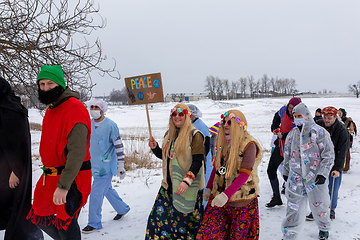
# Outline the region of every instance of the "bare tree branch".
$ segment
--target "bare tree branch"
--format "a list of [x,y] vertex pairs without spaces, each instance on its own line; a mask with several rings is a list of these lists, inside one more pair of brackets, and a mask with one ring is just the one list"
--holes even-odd
[[[66,0],[0,0],[0,74],[7,79],[19,94],[30,96],[33,92],[34,85],[36,88],[36,78],[41,65],[62,65],[64,73],[65,79],[70,87],[76,90],[81,91],[83,96],[88,96],[95,85],[92,81],[90,73],[94,71],[99,72],[102,76],[107,75],[113,78],[120,79],[120,74],[116,69],[116,65],[115,60],[112,68],[103,68],[102,65],[107,58],[103,53],[100,40],[96,39],[93,43],[89,43],[86,38],[92,31],[104,28],[106,21],[99,15],[99,8],[95,6],[92,0],[77,0],[73,2]],[[79,43],[82,35],[84,39],[84,43]]]

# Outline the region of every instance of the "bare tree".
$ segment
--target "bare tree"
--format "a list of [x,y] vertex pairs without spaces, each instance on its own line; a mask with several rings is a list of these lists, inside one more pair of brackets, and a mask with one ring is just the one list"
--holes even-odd
[[255,84],[254,91],[255,92],[258,94],[255,96],[259,97],[260,90],[261,84],[261,79],[258,79]]
[[230,87],[228,79],[224,79],[222,80],[223,86],[223,88],[226,94],[226,99],[229,100]]
[[355,94],[357,98],[359,98],[360,92],[360,80],[357,84],[353,84],[352,86],[351,83],[348,87],[348,91],[354,93],[354,96]]
[[223,98],[224,89],[223,82],[220,78],[216,77],[216,99],[218,100],[222,100]]
[[126,87],[123,87],[122,90],[118,90],[112,89],[112,91],[110,93],[109,100],[112,102],[120,102],[122,104],[127,104],[127,94]]
[[240,91],[243,98],[247,97],[246,96],[246,95],[247,79],[245,78],[241,78],[239,79],[240,87]]
[[270,84],[270,80],[265,73],[261,79],[261,90],[263,93],[267,93],[269,89],[268,89]]
[[[107,75],[115,78],[120,79],[120,74],[115,69],[115,62],[113,68],[103,68],[102,65],[107,58],[103,53],[100,40],[98,39],[91,43],[87,41],[86,36],[90,35],[91,32],[105,27],[105,21],[99,14],[99,8],[95,6],[92,0],[77,0],[73,2],[66,0],[4,0],[0,2],[0,74],[4,76],[11,84],[20,95],[30,95],[32,90],[31,86],[35,85],[37,75],[40,70],[40,66],[45,64],[52,65],[62,65],[66,81],[69,86],[76,90],[81,90],[83,95],[88,95],[91,91],[95,84],[91,81],[91,72],[96,71],[102,76]],[[82,44],[79,40],[81,36],[85,37]],[[24,85],[24,89],[19,87]]]
[[275,81],[276,88],[276,92],[281,93],[279,94],[283,93],[283,86],[282,79],[278,79],[278,77]]
[[236,99],[237,97],[237,93],[240,85],[238,81],[234,81],[236,82],[232,82],[231,85],[231,91],[232,99]]
[[293,94],[293,95],[298,92],[296,89],[296,80],[292,78],[289,80],[289,85],[288,90],[289,88],[289,94]]
[[210,76],[207,76],[205,82],[205,91],[209,94],[211,99],[214,100],[216,100],[216,81],[215,76],[214,78],[211,74]]
[[276,81],[275,78],[271,77],[270,82],[269,80],[269,84],[273,92],[276,92],[276,89],[275,91],[276,87],[276,83],[275,85]]
[[255,85],[256,85],[254,77],[252,75],[247,77],[250,93],[252,98],[254,97],[254,95]]

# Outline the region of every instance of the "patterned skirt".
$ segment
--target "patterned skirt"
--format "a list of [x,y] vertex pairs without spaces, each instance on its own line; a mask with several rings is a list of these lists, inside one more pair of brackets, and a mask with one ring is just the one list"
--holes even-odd
[[220,240],[224,239],[228,240],[233,239],[243,240],[248,239],[259,239],[259,222],[258,199],[254,198],[248,205],[238,208],[234,207],[230,207],[226,205],[222,207],[211,207],[212,198],[208,203],[205,210],[203,222],[199,231],[197,235],[197,239],[208,240],[213,239]]
[[149,216],[147,226],[145,240],[172,239],[183,239],[190,240],[195,239],[197,233],[200,227],[203,217],[203,202],[202,191],[199,191],[197,197],[194,211],[188,214],[184,214],[178,211],[173,207],[172,200],[172,191],[170,188],[166,189],[163,187],[161,187],[156,198],[155,203]]

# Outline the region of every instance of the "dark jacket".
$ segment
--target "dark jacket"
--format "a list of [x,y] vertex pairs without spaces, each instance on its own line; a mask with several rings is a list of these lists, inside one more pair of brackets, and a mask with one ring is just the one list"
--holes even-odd
[[[21,105],[20,98],[15,95],[7,81],[0,77],[0,230],[6,229],[4,240],[27,240],[29,231],[29,223],[25,218],[31,207],[32,176],[31,153],[31,141],[27,113],[27,109]],[[9,178],[12,171],[19,179],[19,184],[13,190],[9,186]]]
[[343,123],[336,119],[334,124],[330,127],[326,127],[323,120],[318,121],[318,124],[325,128],[329,133],[330,133],[332,142],[333,142],[335,154],[335,158],[334,165],[331,171],[337,170],[341,173],[343,171],[346,154],[348,150],[349,142],[349,135],[348,131]]

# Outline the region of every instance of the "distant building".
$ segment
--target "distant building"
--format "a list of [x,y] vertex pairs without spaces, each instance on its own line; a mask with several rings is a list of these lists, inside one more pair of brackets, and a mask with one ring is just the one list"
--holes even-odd
[[173,93],[171,94],[167,94],[165,97],[165,102],[181,102],[196,101],[209,98],[207,93]]

